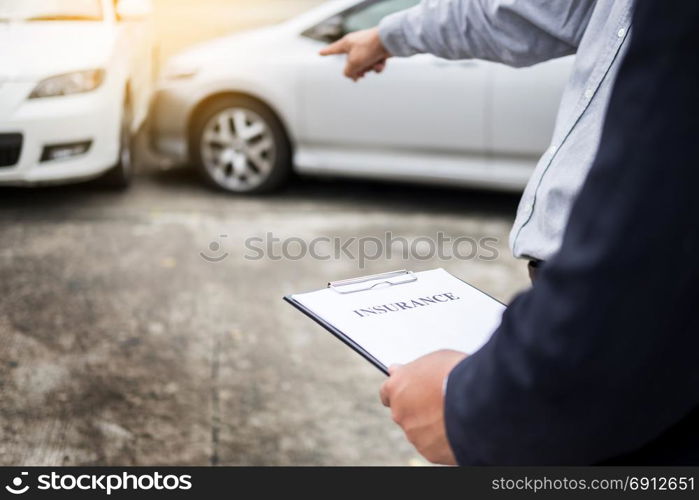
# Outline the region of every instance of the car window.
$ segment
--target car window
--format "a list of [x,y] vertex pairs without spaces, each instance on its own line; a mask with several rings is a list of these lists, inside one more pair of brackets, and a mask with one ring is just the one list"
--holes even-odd
[[103,14],[101,0],[0,0],[0,19],[11,21],[97,21],[102,20]]
[[421,0],[381,0],[356,9],[352,9],[346,16],[344,20],[344,32],[348,33],[370,28],[377,26],[383,17],[398,11],[406,9],[418,4]]

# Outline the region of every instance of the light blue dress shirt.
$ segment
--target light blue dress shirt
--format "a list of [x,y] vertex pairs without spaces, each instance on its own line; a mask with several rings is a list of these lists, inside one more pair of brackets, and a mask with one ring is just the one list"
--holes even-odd
[[564,92],[557,117],[551,145],[541,158],[523,194],[510,237],[510,245],[515,256],[545,260],[558,251],[572,205],[593,161],[601,135],[604,117],[616,74],[621,61],[629,34],[634,0],[423,0],[418,6],[385,17],[379,25],[380,35],[385,46],[394,56],[405,57],[420,53],[430,53],[446,59],[478,58],[520,67],[576,53],[573,71]]

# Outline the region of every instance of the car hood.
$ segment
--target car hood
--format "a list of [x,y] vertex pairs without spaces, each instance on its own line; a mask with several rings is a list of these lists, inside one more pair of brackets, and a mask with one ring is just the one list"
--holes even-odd
[[106,64],[115,41],[115,27],[102,22],[74,22],[53,21],[47,22],[0,23],[0,80],[23,81],[33,81],[50,76],[77,70],[82,70],[102,66]]
[[193,46],[173,56],[169,62],[170,65],[200,66],[221,61],[229,61],[231,57],[239,57],[243,56],[256,57],[270,50],[280,51],[279,41],[289,34],[283,25],[275,26],[238,33],[214,39]]

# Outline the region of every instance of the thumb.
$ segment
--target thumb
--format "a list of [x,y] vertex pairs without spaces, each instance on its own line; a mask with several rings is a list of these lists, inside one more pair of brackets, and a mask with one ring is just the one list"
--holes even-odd
[[346,42],[347,41],[343,38],[329,45],[320,51],[318,52],[322,56],[326,56],[330,55],[343,54],[348,52],[348,48]]

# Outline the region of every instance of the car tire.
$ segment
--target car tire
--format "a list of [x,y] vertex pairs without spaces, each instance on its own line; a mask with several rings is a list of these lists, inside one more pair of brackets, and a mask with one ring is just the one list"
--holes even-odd
[[194,117],[190,142],[191,159],[202,177],[208,185],[218,189],[237,194],[258,194],[271,192],[281,187],[289,179],[292,169],[292,158],[290,142],[283,126],[274,112],[262,103],[254,99],[242,96],[226,96],[215,100],[205,105]]
[[100,180],[101,185],[116,189],[126,189],[131,185],[134,175],[134,138],[131,130],[133,118],[133,114],[132,107],[128,98],[124,102],[121,122],[119,132],[119,146],[117,163],[104,174]]

